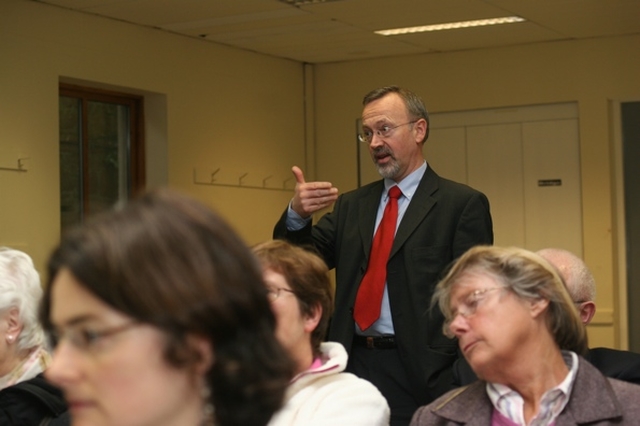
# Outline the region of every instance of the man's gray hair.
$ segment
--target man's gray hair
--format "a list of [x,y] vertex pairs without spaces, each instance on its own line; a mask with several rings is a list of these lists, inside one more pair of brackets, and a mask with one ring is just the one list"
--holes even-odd
[[372,102],[381,98],[391,93],[397,94],[403,101],[407,110],[409,117],[413,120],[425,119],[427,125],[425,135],[422,141],[423,144],[428,139],[430,128],[429,116],[423,101],[418,95],[406,89],[394,85],[392,86],[387,86],[375,89],[366,94],[363,99],[363,105],[365,106]]
[[556,268],[557,268],[565,284],[572,299],[576,303],[582,303],[588,301],[595,302],[596,290],[595,280],[591,272],[583,260],[571,252],[563,249],[555,248],[545,248],[537,252],[540,256],[544,258]]

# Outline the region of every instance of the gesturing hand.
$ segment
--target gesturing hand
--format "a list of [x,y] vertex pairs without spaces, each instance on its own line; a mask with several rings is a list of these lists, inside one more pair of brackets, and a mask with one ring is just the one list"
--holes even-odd
[[303,171],[298,166],[293,166],[292,171],[296,179],[295,191],[291,206],[294,211],[303,218],[307,218],[315,212],[333,204],[336,200],[338,196],[338,189],[333,187],[330,182],[305,182]]

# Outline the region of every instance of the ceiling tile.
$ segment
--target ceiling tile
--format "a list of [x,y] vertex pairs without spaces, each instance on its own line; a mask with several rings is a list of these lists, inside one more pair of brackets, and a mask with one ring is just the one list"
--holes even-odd
[[[294,6],[278,0],[31,0],[39,2],[165,30],[269,55],[305,62],[317,63],[422,53],[477,49],[549,41],[640,33],[640,0],[358,0],[342,0]],[[527,19],[524,23],[387,37],[374,34],[375,30],[499,17],[517,15]]]

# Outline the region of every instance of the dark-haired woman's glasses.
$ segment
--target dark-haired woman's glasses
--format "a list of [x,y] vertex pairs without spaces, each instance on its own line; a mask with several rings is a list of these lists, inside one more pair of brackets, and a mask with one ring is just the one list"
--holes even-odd
[[270,301],[274,301],[280,297],[282,291],[289,293],[296,295],[295,294],[295,292],[289,289],[284,288],[280,287],[267,287],[267,296]]
[[107,338],[129,330],[140,324],[136,322],[128,322],[114,327],[98,330],[94,330],[87,327],[69,327],[62,331],[56,330],[51,332],[51,345],[55,348],[61,340],[66,339],[75,347],[82,351],[88,352],[92,350],[102,341]]

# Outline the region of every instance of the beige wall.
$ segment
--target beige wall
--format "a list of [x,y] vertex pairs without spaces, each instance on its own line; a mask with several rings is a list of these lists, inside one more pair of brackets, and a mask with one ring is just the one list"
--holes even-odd
[[407,87],[420,94],[431,112],[458,111],[502,107],[576,101],[579,106],[584,257],[594,274],[598,284],[598,324],[589,328],[593,345],[624,346],[615,314],[617,289],[614,284],[615,268],[613,223],[614,213],[611,127],[609,101],[640,100],[640,35],[590,40],[549,43],[476,51],[410,56],[398,58],[320,65],[315,68],[317,151],[317,178],[331,180],[342,190],[353,189],[356,184],[354,136],[354,122],[360,113],[362,96],[369,90],[382,85],[395,84]]
[[[58,100],[58,80],[95,82],[114,88],[135,88],[135,92],[146,93],[151,106],[146,115],[155,117],[147,130],[150,148],[149,181],[156,184],[164,182],[198,197],[221,211],[251,244],[269,238],[273,223],[290,197],[289,192],[193,185],[194,169],[207,180],[218,167],[217,182],[236,184],[239,176],[248,173],[243,182],[248,185],[262,185],[263,178],[273,175],[268,184],[275,186],[289,177],[291,163],[304,163],[304,76],[302,64],[230,48],[207,42],[68,11],[34,2],[19,0],[1,0],[0,6],[0,167],[15,167],[18,158],[27,157],[27,173],[0,171],[0,244],[21,248],[30,253],[41,271],[49,252],[59,237]],[[167,155],[154,155],[153,146],[161,138],[168,140]]]
[[399,84],[422,94],[430,111],[439,112],[578,101],[580,120],[584,257],[598,280],[598,299],[602,325],[590,328],[592,343],[613,346],[620,345],[619,326],[612,327],[616,305],[614,241],[614,212],[610,100],[640,100],[640,36],[632,36],[538,44],[507,48],[309,66],[119,22],[80,14],[24,0],[1,0],[0,13],[0,167],[15,167],[18,158],[27,157],[28,173],[0,172],[0,243],[22,248],[32,254],[41,270],[49,251],[59,238],[57,86],[60,79],[74,79],[145,92],[153,110],[150,148],[167,140],[167,156],[150,154],[150,182],[168,184],[194,195],[218,209],[250,244],[269,238],[273,223],[290,197],[289,192],[192,184],[194,168],[202,181],[218,168],[217,182],[235,184],[244,173],[244,184],[259,187],[268,175],[268,186],[282,186],[293,163],[303,166],[319,179],[330,180],[344,192],[356,186],[354,121],[361,111],[360,101],[365,92],[380,85]]

